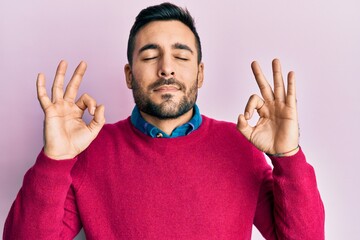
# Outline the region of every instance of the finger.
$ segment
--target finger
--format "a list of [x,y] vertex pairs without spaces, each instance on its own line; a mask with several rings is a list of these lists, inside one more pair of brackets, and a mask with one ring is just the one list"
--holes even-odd
[[37,79],[37,96],[40,104],[43,110],[47,109],[52,103],[48,96],[46,91],[45,78],[44,74],[40,73],[39,72]]
[[259,65],[255,60],[253,63],[252,61],[251,67],[256,80],[260,90],[261,94],[265,100],[266,101],[273,101],[274,99],[274,94],[271,88],[271,87],[267,81]]
[[280,100],[278,101],[284,102],[285,100],[285,89],[284,84],[281,67],[280,61],[278,59],[274,59],[272,63],[273,76],[274,84],[274,92],[275,100]]
[[93,115],[95,114],[96,104],[96,100],[87,94],[83,94],[78,100],[76,103],[77,106],[84,111],[87,107],[89,112],[92,116]]
[[243,134],[249,141],[254,128],[249,125],[248,122],[243,114],[240,114],[238,120],[237,127],[242,134]]
[[80,85],[83,77],[85,73],[87,66],[85,62],[83,61],[82,60],[75,70],[73,75],[66,88],[64,96],[64,100],[71,101],[69,102],[74,102]]
[[63,60],[61,60],[57,68],[55,77],[52,88],[52,101],[54,102],[59,99],[62,99],[63,97],[63,87],[65,75],[67,68],[67,62]]
[[246,120],[249,120],[253,115],[255,109],[259,112],[262,107],[263,107],[265,103],[263,99],[261,99],[258,95],[254,94],[249,99],[245,108],[244,116]]
[[291,71],[288,75],[288,82],[287,91],[286,104],[290,106],[291,107],[296,107],[296,88],[295,77],[295,73]]
[[93,132],[96,136],[97,135],[105,123],[105,118],[104,113],[105,109],[103,105],[98,105],[100,106],[97,106],[94,113],[94,117],[90,122],[88,126],[88,127],[92,133]]

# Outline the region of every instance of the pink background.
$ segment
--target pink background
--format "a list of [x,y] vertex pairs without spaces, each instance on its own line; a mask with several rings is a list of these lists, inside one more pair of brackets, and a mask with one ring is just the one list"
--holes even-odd
[[[360,97],[359,93],[360,81],[358,74],[360,67],[360,7],[358,1],[336,1],[330,0],[308,1],[246,1],[225,0],[212,2],[208,1],[179,0],[174,2],[189,9],[195,18],[203,46],[205,69],[205,83],[200,92],[198,103],[202,113],[215,118],[235,122],[250,95],[258,92],[250,67],[251,61],[258,60],[271,81],[271,61],[275,56],[281,59],[284,71],[295,70],[297,78],[298,102],[301,132],[301,144],[309,161],[316,169],[319,188],[326,208],[326,229],[327,239],[360,239],[360,233],[359,149]],[[1,104],[0,119],[0,222],[1,230],[9,209],[21,185],[23,176],[28,168],[32,166],[42,146],[42,127],[43,115],[36,98],[35,80],[38,72],[44,72],[47,77],[49,90],[56,66],[61,59],[68,60],[71,72],[81,59],[88,63],[88,70],[80,92],[89,93],[106,106],[106,121],[110,123],[128,116],[133,106],[132,94],[125,86],[123,67],[126,62],[126,44],[129,30],[139,10],[161,1],[99,1],[91,0],[31,1],[0,1],[0,100]],[[255,230],[253,239],[261,239]]]

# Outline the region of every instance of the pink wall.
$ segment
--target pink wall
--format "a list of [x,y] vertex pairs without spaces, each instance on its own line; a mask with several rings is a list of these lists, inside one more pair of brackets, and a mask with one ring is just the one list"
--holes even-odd
[[[238,115],[243,109],[248,97],[257,89],[250,70],[250,61],[257,59],[271,78],[270,63],[273,57],[281,58],[284,71],[295,70],[297,75],[298,98],[301,132],[301,144],[310,162],[316,169],[319,187],[326,207],[326,225],[327,239],[360,239],[359,217],[360,213],[359,173],[360,159],[357,151],[359,147],[360,99],[359,57],[360,53],[360,7],[358,1],[259,1],[246,1],[225,0],[213,2],[207,1],[178,0],[174,2],[189,9],[196,18],[198,30],[202,39],[206,73],[205,84],[200,91],[199,104],[202,113],[220,119],[236,121]],[[45,72],[50,86],[57,63],[62,59],[68,60],[70,69],[74,68],[81,59],[88,63],[88,71],[80,91],[90,93],[101,103],[105,104],[107,121],[114,122],[129,115],[133,105],[131,92],[125,86],[123,69],[128,32],[138,11],[160,1],[97,1],[93,0],[31,1],[0,1],[0,100],[1,104],[0,119],[0,222],[1,230],[8,211],[21,185],[23,175],[33,163],[42,146],[42,113],[36,98],[35,81],[38,72]],[[254,239],[260,239],[254,232]]]

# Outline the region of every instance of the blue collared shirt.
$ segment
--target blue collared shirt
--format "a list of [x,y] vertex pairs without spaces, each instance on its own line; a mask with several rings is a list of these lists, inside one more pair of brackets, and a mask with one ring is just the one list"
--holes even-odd
[[190,121],[174,129],[170,136],[151,124],[145,121],[145,120],[141,115],[139,110],[137,106],[135,106],[132,112],[131,117],[131,121],[134,126],[139,130],[145,134],[146,134],[154,138],[156,137],[173,138],[187,135],[199,128],[200,124],[201,126],[202,118],[199,109],[195,103],[194,108],[194,112],[193,116],[190,120]]

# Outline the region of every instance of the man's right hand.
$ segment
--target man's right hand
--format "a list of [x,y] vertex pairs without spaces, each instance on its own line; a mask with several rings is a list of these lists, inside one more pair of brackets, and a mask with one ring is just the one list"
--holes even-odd
[[[89,145],[96,137],[105,123],[104,110],[104,105],[97,106],[95,99],[86,94],[82,95],[75,103],[76,96],[81,82],[86,70],[86,62],[80,62],[64,92],[63,88],[65,75],[67,67],[66,61],[61,61],[58,66],[52,88],[52,99],[48,97],[45,86],[45,76],[40,73],[37,79],[37,95],[42,108],[45,114],[44,133],[44,153],[49,157],[56,160],[69,159],[73,158],[86,149]],[[86,108],[93,117],[89,124],[85,123],[82,118]]]

